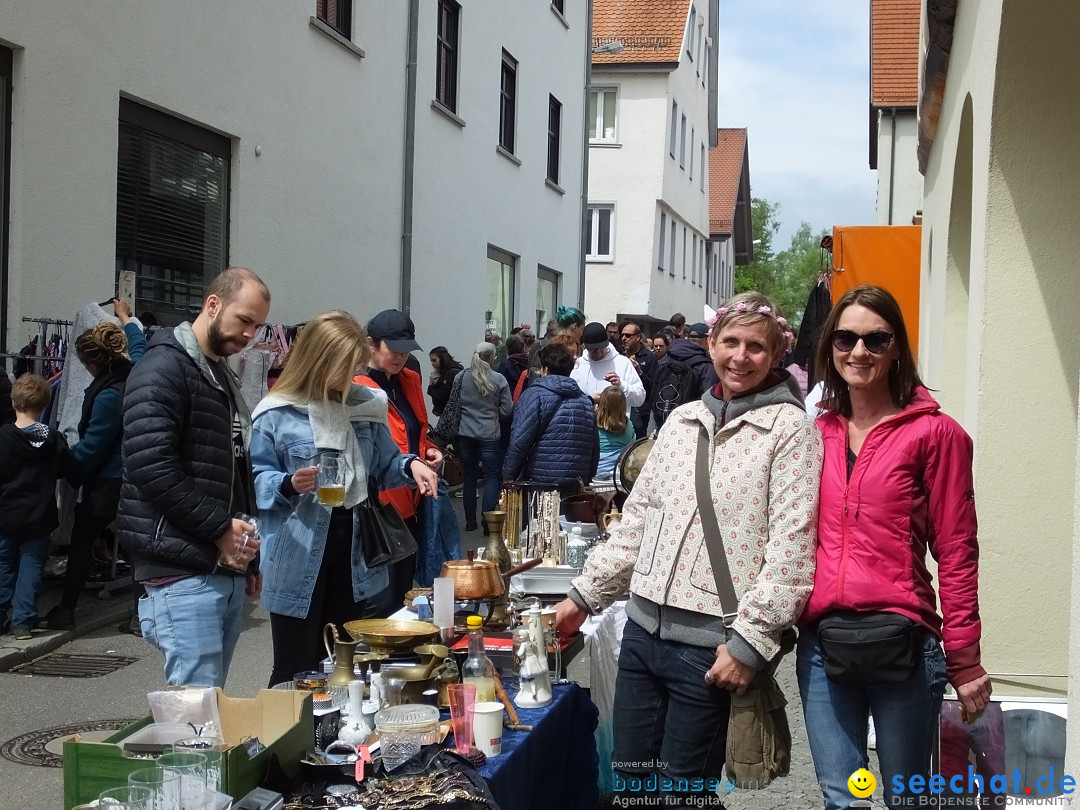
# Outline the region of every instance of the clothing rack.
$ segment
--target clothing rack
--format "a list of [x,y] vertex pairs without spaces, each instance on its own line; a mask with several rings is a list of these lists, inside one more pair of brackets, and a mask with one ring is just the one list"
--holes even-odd
[[[55,318],[29,317],[23,316],[22,323],[38,324],[38,332],[21,351],[13,354],[4,353],[1,357],[14,357],[25,364],[32,362],[32,368],[24,366],[24,370],[31,370],[37,374],[48,378],[61,371],[70,339],[70,327],[74,326],[74,321]],[[16,363],[16,373],[20,370]]]

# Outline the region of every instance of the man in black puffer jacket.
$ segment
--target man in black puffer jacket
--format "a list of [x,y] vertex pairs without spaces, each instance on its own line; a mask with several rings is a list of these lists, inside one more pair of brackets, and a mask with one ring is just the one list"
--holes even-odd
[[504,459],[503,481],[514,481],[524,470],[524,476],[530,483],[558,486],[564,496],[578,493],[578,479],[587,483],[593,479],[599,459],[599,437],[596,426],[594,404],[569,375],[576,359],[564,345],[550,344],[540,350],[541,375],[522,394],[515,409],[509,449]]
[[119,538],[132,557],[135,579],[146,585],[146,595],[140,598],[139,615],[142,634],[165,654],[165,675],[170,685],[223,686],[241,626],[244,594],[257,595],[262,581],[257,569],[258,541],[248,523],[234,516],[255,511],[252,473],[248,453],[251,419],[237,380],[223,359],[244,349],[268,315],[271,297],[266,286],[250,269],[228,268],[213,281],[197,320],[157,334],[127,380],[124,406],[122,455],[125,474],[118,514]]

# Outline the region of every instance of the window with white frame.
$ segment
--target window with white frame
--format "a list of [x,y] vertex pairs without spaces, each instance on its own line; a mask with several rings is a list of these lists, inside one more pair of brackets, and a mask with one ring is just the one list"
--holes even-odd
[[617,88],[611,87],[599,87],[591,89],[588,114],[589,138],[591,143],[617,143]]
[[673,216],[670,223],[670,239],[669,256],[670,260],[668,268],[670,276],[675,276],[676,245],[677,229],[677,224]]
[[686,116],[684,113],[681,117],[680,140],[680,146],[679,159],[680,167],[685,167],[686,147],[687,121]]
[[698,244],[697,235],[693,233],[692,238],[692,284],[698,284]]
[[706,259],[707,251],[705,238],[703,236],[699,242],[700,257],[699,257],[701,272],[699,273],[698,284],[707,289],[707,278],[705,270]]
[[690,162],[688,170],[689,174],[689,180],[692,181],[694,168],[694,157],[693,142],[695,139],[695,131],[694,127],[691,127],[691,133],[690,142],[691,146],[690,153]]
[[700,162],[699,183],[700,189],[704,194],[705,190],[705,178],[707,173],[706,168],[706,155],[705,146],[702,142],[700,146]]
[[687,262],[688,258],[687,243],[687,238],[688,230],[685,225],[682,230],[682,278],[685,280],[687,276]]
[[694,57],[694,39],[697,29],[697,15],[695,6],[691,5],[686,36],[686,51],[692,61]]
[[659,270],[664,271],[666,237],[666,228],[667,224],[665,212],[661,211],[660,222],[658,256],[657,265]]
[[594,262],[611,262],[614,258],[614,204],[589,204],[588,212],[586,240],[588,247],[587,260]]
[[678,106],[677,101],[673,99],[671,117],[670,138],[669,153],[674,160],[676,152],[678,117]]

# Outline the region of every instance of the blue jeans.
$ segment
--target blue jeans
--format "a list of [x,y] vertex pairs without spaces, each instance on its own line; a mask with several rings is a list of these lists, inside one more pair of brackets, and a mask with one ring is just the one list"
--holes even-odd
[[504,455],[500,440],[480,440],[460,435],[457,440],[457,448],[460,452],[464,470],[463,485],[463,503],[466,522],[471,525],[476,523],[477,482],[480,476],[481,462],[483,467],[483,488],[482,511],[490,511],[498,508]]
[[873,715],[877,737],[877,750],[881,772],[874,775],[884,792],[886,806],[890,808],[917,807],[920,795],[893,791],[893,776],[901,777],[905,788],[911,775],[929,776],[930,762],[946,680],[944,656],[937,638],[924,630],[922,663],[907,681],[858,687],[835,683],[825,674],[822,651],[817,636],[812,630],[802,629],[798,641],[796,667],[808,738],[818,780],[822,788],[826,810],[846,809],[854,799],[846,785],[852,772],[868,766],[867,747],[868,718]]
[[146,585],[146,594],[139,599],[139,619],[144,638],[160,650],[165,658],[165,674],[169,686],[224,686],[232,656],[241,630],[242,611],[245,600],[245,577],[222,574],[190,576],[166,585]]
[[[715,649],[662,640],[648,633],[632,620],[627,620],[623,635],[613,707],[613,766],[616,796],[636,797],[629,785],[620,793],[620,781],[643,779],[654,773],[673,780],[708,779],[723,780],[727,726],[730,704],[728,691],[705,684],[704,675],[716,660]],[[709,806],[720,806],[714,791],[671,790],[664,807],[678,807],[686,798],[716,802]],[[658,798],[658,790],[646,798]]]
[[49,545],[49,537],[17,540],[0,535],[0,622],[6,619],[8,608],[12,609],[11,626],[23,630],[30,630],[37,622],[37,599],[40,593],[42,576]]

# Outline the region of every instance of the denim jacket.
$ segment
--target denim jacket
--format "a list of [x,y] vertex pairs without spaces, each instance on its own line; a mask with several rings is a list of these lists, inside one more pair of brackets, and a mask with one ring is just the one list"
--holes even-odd
[[[292,407],[281,407],[259,413],[254,422],[250,450],[255,479],[256,501],[259,510],[263,582],[262,603],[269,612],[305,619],[322,562],[332,508],[319,504],[314,493],[285,497],[280,490],[285,475],[318,463],[318,453],[307,414]],[[380,490],[414,484],[406,465],[415,457],[401,454],[384,421],[358,421],[353,424],[369,475]],[[390,585],[387,565],[368,568],[363,557],[360,524],[355,514],[351,557],[353,599],[359,601],[374,596]]]

